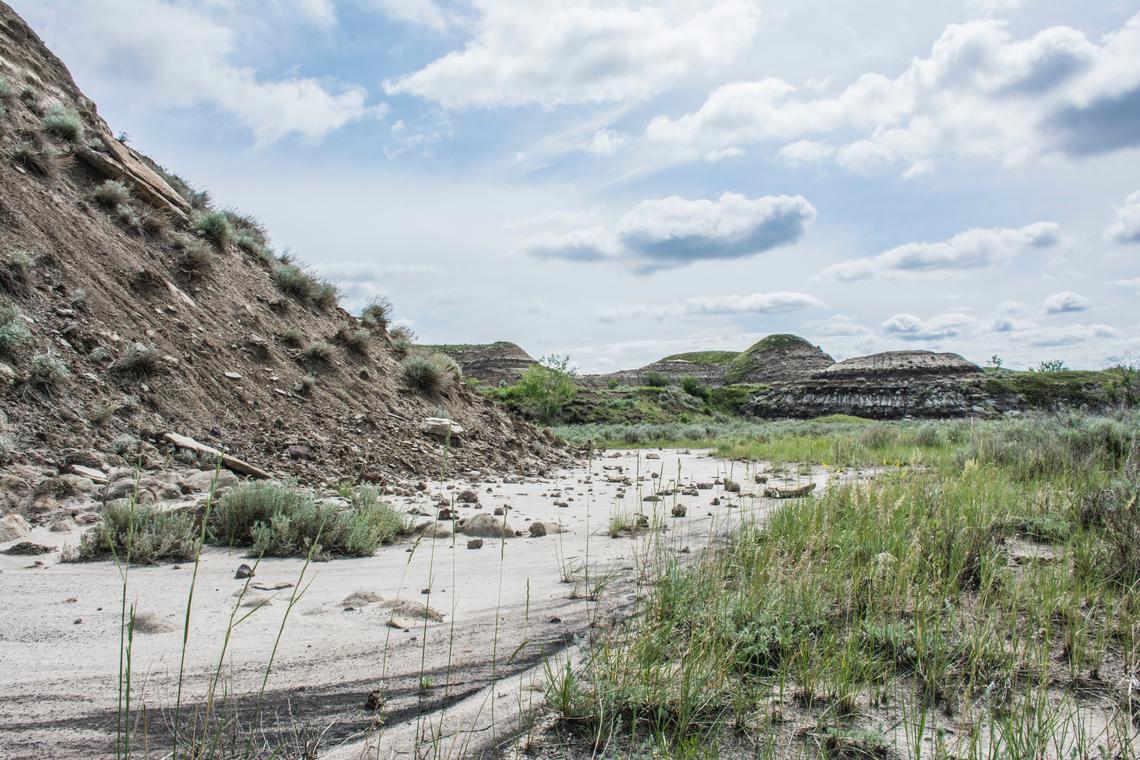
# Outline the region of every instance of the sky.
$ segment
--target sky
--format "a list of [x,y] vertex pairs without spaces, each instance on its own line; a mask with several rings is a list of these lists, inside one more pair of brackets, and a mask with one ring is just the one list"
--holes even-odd
[[582,372],[605,372],[642,365],[667,354],[698,349],[742,349],[770,332],[801,334],[838,359],[886,350],[931,349],[1019,369],[1056,358],[1077,369],[1140,360],[1140,2],[1036,0],[795,0],[643,0],[196,0],[8,0],[59,56],[114,130],[129,135],[130,144],[209,192],[219,204],[255,215],[269,228],[276,250],[290,252],[341,286],[346,309],[386,296],[423,342],[516,342],[534,356],[567,355]]

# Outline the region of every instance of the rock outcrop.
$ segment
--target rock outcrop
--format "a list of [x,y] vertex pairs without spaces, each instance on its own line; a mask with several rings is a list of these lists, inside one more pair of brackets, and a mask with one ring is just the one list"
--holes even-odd
[[455,344],[423,345],[417,346],[417,350],[424,352],[443,353],[455,360],[463,371],[464,376],[474,378],[486,385],[494,386],[507,385],[516,382],[529,367],[535,364],[536,360],[516,344],[504,340],[489,344]]
[[843,360],[797,381],[775,384],[756,395],[742,410],[748,416],[771,418],[783,417],[810,418],[832,414],[845,414],[878,419],[958,417],[981,413],[993,402],[982,386],[982,369],[956,354],[921,351],[897,351]]

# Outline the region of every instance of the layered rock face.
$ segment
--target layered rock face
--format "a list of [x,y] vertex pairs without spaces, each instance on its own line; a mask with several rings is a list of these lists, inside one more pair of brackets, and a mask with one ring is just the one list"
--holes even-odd
[[742,411],[749,416],[771,418],[779,417],[810,418],[832,414],[845,414],[878,419],[961,417],[981,413],[992,400],[982,387],[982,369],[957,354],[922,351],[898,351],[853,358],[836,363],[796,382],[776,384],[755,396]]
[[672,359],[663,359],[640,368],[599,375],[584,375],[579,377],[579,381],[591,387],[604,388],[612,385],[627,386],[645,386],[656,376],[663,376],[672,384],[678,384],[684,377],[695,377],[701,384],[712,387],[724,385],[725,364],[714,364]]
[[465,377],[472,377],[487,385],[495,386],[512,384],[517,381],[528,368],[537,361],[516,344],[504,340],[489,344],[461,344],[427,345],[419,346],[419,350],[443,353],[451,357],[460,365]]

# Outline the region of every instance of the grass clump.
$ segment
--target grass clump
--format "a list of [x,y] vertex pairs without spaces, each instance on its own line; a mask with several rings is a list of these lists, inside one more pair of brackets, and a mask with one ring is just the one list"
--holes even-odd
[[58,387],[66,383],[70,376],[70,372],[65,362],[51,349],[44,353],[36,354],[31,361],[28,377],[29,382],[35,386],[45,389]]
[[317,281],[312,275],[297,265],[285,263],[278,263],[273,270],[272,277],[277,287],[284,293],[298,300],[307,301],[313,298],[317,288]]
[[334,283],[329,281],[317,280],[311,297],[313,302],[319,309],[326,310],[333,307],[338,303],[340,295],[339,287]]
[[136,379],[144,379],[158,373],[161,369],[161,359],[158,351],[154,346],[138,343],[133,343],[125,349],[118,359],[111,364],[110,369],[117,374]]
[[315,558],[327,559],[332,556],[370,556],[381,545],[392,541],[410,530],[405,517],[380,500],[379,493],[373,488],[358,488],[351,495],[348,508],[317,501],[309,493],[293,487],[272,483],[258,483],[237,487],[223,497],[211,517],[210,532],[214,542],[235,546],[249,547],[252,556],[306,556],[312,551]]
[[288,328],[277,336],[285,345],[294,348],[299,348],[304,344],[305,336],[302,331],[296,328]]
[[353,330],[349,325],[342,325],[339,329],[336,335],[336,340],[349,351],[359,356],[366,355],[372,337],[370,331],[364,328]]
[[194,517],[187,513],[160,510],[152,507],[132,505],[127,499],[108,503],[102,510],[102,523],[83,535],[78,548],[77,559],[81,561],[100,560],[113,555],[121,560],[143,565],[152,565],[162,561],[190,561],[196,557],[198,533]]
[[456,372],[458,368],[453,359],[443,354],[431,354],[427,355],[413,355],[404,359],[401,365],[404,382],[421,393],[432,396],[438,395],[448,389],[456,379]]
[[386,331],[391,321],[393,308],[391,301],[386,298],[374,298],[361,310],[361,321],[367,328]]
[[108,179],[97,186],[92,194],[95,201],[106,208],[115,209],[121,205],[129,203],[131,196],[130,190],[124,182]]
[[18,308],[14,306],[0,307],[0,354],[11,354],[29,341],[31,337],[30,331]]
[[326,342],[322,341],[312,341],[298,352],[297,358],[301,363],[314,365],[318,364],[323,365],[328,365],[332,363],[334,352],[333,346]]
[[413,330],[407,325],[399,324],[389,328],[388,333],[392,341],[393,350],[397,357],[401,359],[409,355],[417,340],[417,336]]
[[82,136],[84,129],[82,121],[77,113],[62,109],[57,109],[50,112],[43,117],[41,124],[44,131],[53,136],[70,141],[77,141]]
[[228,217],[225,212],[210,210],[199,215],[194,219],[192,227],[195,233],[208,241],[220,250],[225,248],[234,236],[233,228]]

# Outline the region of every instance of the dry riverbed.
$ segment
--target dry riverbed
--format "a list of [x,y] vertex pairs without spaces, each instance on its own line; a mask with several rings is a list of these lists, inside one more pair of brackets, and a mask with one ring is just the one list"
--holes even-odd
[[[305,566],[302,560],[263,559],[249,581],[234,578],[239,564],[253,562],[237,550],[207,548],[202,556],[192,610],[182,698],[184,711],[201,710],[211,678],[221,664],[222,715],[252,715],[275,641],[293,594],[303,590],[287,618],[255,725],[243,727],[242,742],[288,744],[290,757],[319,744],[321,757],[468,756],[510,742],[543,699],[543,664],[550,658],[570,658],[591,631],[621,622],[638,590],[669,557],[684,558],[716,541],[743,519],[758,518],[775,503],[763,490],[860,477],[860,472],[794,468],[781,471],[717,459],[706,452],[615,452],[543,479],[474,474],[434,484],[416,497],[392,497],[392,503],[441,535],[400,541],[365,559],[342,559]],[[114,756],[118,697],[121,578],[115,563],[60,563],[56,552],[35,557],[0,555],[0,670],[0,745],[6,758]],[[168,746],[177,686],[184,617],[193,564],[130,568],[128,599],[139,621],[133,645],[131,701],[135,747]],[[436,520],[442,494],[463,520],[485,513],[523,535],[483,539],[482,548],[468,548],[469,535],[446,536],[454,522]],[[76,545],[80,535],[37,528],[27,540],[53,546]],[[224,638],[236,606],[238,622],[223,653]],[[467,489],[478,494],[478,503],[461,503],[457,496]],[[533,522],[544,522],[546,535],[531,536]],[[622,529],[616,539],[609,534],[613,517]]]

